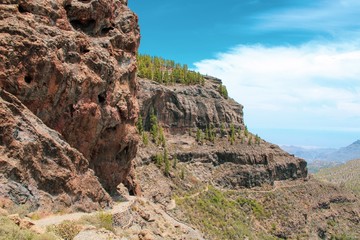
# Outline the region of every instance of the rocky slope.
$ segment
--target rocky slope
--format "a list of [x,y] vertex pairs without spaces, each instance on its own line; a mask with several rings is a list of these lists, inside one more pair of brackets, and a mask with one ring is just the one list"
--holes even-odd
[[[139,79],[139,104],[145,130],[151,130],[150,117],[153,108],[159,123],[164,128],[166,144],[160,144],[153,141],[150,132],[143,133],[151,140],[147,143],[146,138],[141,142],[136,160],[137,165],[136,170],[145,197],[161,205],[174,217],[194,226],[202,232],[205,239],[349,239],[359,237],[358,224],[360,220],[360,202],[356,195],[340,188],[313,179],[307,175],[307,165],[305,161],[285,152],[275,145],[262,140],[257,141],[254,135],[246,132],[243,120],[242,106],[231,99],[225,99],[218,92],[219,82],[208,78],[203,85],[187,86],[178,84],[166,86],[144,79]],[[204,132],[211,124],[214,126],[215,138],[213,142],[208,140],[197,141],[197,128]],[[234,143],[230,141],[230,127],[233,123],[236,129]],[[225,134],[221,134],[221,125],[225,125]],[[165,160],[166,156],[169,160],[167,168]]]
[[16,97],[49,127],[59,132],[70,145],[80,151],[89,162],[90,167],[95,171],[105,189],[112,194],[119,183],[124,183],[132,193],[138,193],[139,189],[134,181],[132,160],[136,154],[138,138],[135,132],[134,124],[138,110],[136,97],[137,84],[135,79],[136,65],[135,55],[137,51],[140,36],[136,15],[128,9],[126,0],[95,0],[89,1],[73,0],[57,1],[47,0],[41,1],[9,0],[0,3],[0,87]]
[[[45,211],[63,210],[69,208],[76,210],[92,210],[109,206],[111,203],[111,199],[107,192],[103,189],[93,171],[88,169],[88,160],[78,151],[70,146],[63,139],[57,132],[49,128],[12,95],[0,89],[0,198],[4,198],[9,200],[16,205],[26,204],[30,211],[38,209]],[[7,203],[8,207],[12,207]]]

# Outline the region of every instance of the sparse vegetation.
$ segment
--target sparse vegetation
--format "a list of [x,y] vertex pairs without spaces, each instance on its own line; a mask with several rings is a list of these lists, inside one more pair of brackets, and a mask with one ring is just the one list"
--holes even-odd
[[315,177],[321,180],[326,181],[343,186],[351,190],[360,195],[360,159],[356,159],[358,160],[352,160],[347,162],[347,163],[334,167],[322,169],[317,173],[316,172]]
[[166,148],[165,147],[163,157],[165,166],[164,171],[165,176],[169,176],[170,174],[170,163],[168,153]]
[[145,146],[148,146],[149,142],[149,136],[147,132],[143,132],[142,135],[142,140]]
[[235,141],[235,129],[234,124],[231,124],[230,127],[230,137],[229,135],[231,145],[233,145]]
[[55,235],[51,233],[37,234],[36,233],[26,229],[22,229],[11,220],[8,217],[2,216],[0,218],[0,240],[56,240],[58,239]]
[[150,114],[150,133],[152,137],[153,142],[157,145],[160,146],[160,145],[164,147],[166,146],[166,141],[164,133],[163,128],[159,125],[157,117],[154,112],[154,109],[151,109]]
[[228,93],[227,89],[225,85],[220,84],[219,86],[219,90],[218,90],[221,96],[223,96],[226,100],[228,97]]
[[153,158],[154,161],[158,167],[161,167],[163,163],[163,154],[158,153],[158,155],[157,153],[154,157],[153,155]]
[[260,145],[261,141],[261,139],[256,133],[255,139],[255,143],[258,145]]
[[187,221],[193,224],[203,232],[208,234],[208,239],[243,239],[247,238],[252,239],[259,239],[256,234],[257,233],[252,232],[250,225],[251,225],[249,214],[259,218],[268,216],[262,205],[258,202],[254,200],[237,197],[233,199],[226,193],[209,186],[207,192],[204,192],[195,197],[176,198],[176,201],[180,208],[185,211]]
[[176,169],[177,167],[178,161],[176,153],[173,157],[173,168]]
[[114,233],[113,221],[113,217],[111,213],[101,212],[97,212],[99,213],[90,216],[86,216],[81,218],[80,222],[84,224],[87,224],[92,225],[99,229],[104,228],[110,231],[113,231]]
[[140,135],[143,134],[144,128],[143,124],[143,120],[140,114],[139,113],[139,117],[137,122],[136,125],[138,132]]
[[70,221],[65,221],[60,224],[56,225],[52,225],[48,227],[47,228],[47,232],[51,232],[65,240],[73,240],[74,237],[80,232],[81,228],[79,225],[74,222]]

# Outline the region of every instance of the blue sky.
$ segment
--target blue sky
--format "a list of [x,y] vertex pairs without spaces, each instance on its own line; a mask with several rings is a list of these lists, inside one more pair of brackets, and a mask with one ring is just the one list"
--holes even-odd
[[320,0],[316,1],[302,0],[243,0],[203,1],[175,0],[169,1],[129,0],[129,7],[139,15],[142,38],[140,52],[171,59],[184,63],[201,72],[221,78],[228,88],[231,97],[244,105],[245,121],[251,131],[257,133],[265,139],[278,144],[309,146],[336,147],[346,146],[360,137],[360,0]]

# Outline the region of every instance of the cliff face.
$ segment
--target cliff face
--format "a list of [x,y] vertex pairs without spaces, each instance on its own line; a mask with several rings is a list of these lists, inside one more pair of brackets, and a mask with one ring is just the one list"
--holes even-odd
[[51,211],[58,209],[68,208],[84,210],[91,210],[107,206],[111,204],[111,199],[99,183],[92,170],[89,170],[87,159],[77,150],[69,146],[56,131],[50,129],[12,95],[0,89],[0,196],[9,199],[16,204],[26,204],[33,210],[39,208]]
[[[173,86],[166,86],[147,80],[140,79],[139,103],[140,111],[144,121],[145,129],[150,129],[149,112],[153,108],[159,122],[165,128],[166,147],[171,159],[176,157],[179,162],[184,163],[189,174],[199,181],[216,185],[223,188],[232,189],[246,188],[267,185],[273,185],[275,181],[290,179],[307,178],[307,162],[283,151],[277,146],[260,139],[256,140],[255,135],[246,132],[243,120],[242,106],[231,99],[226,99],[220,95],[218,91],[220,83],[211,79],[207,79],[204,85],[187,86],[178,84]],[[151,143],[147,146],[142,145],[139,151],[137,161],[139,166],[138,171],[145,194],[160,199],[161,195],[169,196],[174,187],[170,181],[163,181],[158,188],[153,186],[152,179],[158,177],[148,173],[155,170],[150,167],[154,156],[163,152],[162,147],[156,147]],[[214,126],[215,137],[214,142],[206,140],[202,143],[196,142],[197,128],[205,130],[210,125]],[[237,129],[232,144],[229,140],[231,123]],[[225,126],[226,134],[221,134],[221,125]]]
[[0,87],[15,96],[49,127],[61,133],[69,144],[80,151],[88,160],[103,185],[108,191],[113,192],[121,181],[134,193],[139,191],[134,181],[132,161],[136,153],[138,140],[135,133],[134,122],[137,117],[138,108],[136,98],[137,83],[135,79],[136,65],[135,57],[140,37],[136,15],[129,10],[125,0],[99,0],[85,1],[75,0],[55,1],[49,0],[39,1],[9,0],[0,5]]
[[151,109],[154,109],[159,120],[163,126],[173,133],[182,133],[196,127],[204,130],[211,122],[215,127],[219,127],[222,123],[228,126],[233,123],[235,127],[240,127],[244,128],[243,117],[243,106],[230,99],[224,99],[218,91],[219,83],[207,77],[204,85],[184,86],[178,84],[174,86],[166,86],[143,79],[139,79],[140,90],[138,96],[141,114],[145,120],[145,128],[150,129],[149,122]]

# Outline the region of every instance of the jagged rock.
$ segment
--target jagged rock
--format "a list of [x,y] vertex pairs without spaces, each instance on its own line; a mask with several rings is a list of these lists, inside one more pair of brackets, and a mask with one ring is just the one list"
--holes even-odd
[[9,199],[16,204],[29,204],[33,210],[39,207],[51,210],[58,209],[65,207],[71,207],[83,210],[90,210],[111,205],[111,199],[99,182],[93,171],[88,169],[88,161],[80,152],[73,148],[63,140],[62,136],[55,131],[50,129],[15,97],[6,91],[0,90],[0,197]]
[[209,79],[205,81],[205,86],[198,85],[190,86],[179,85],[169,86],[165,86],[155,82],[143,79],[139,79],[140,90],[138,96],[140,108],[140,112],[145,121],[145,128],[150,129],[150,115],[151,109],[154,109],[159,121],[172,133],[181,133],[195,127],[204,129],[211,123],[217,128],[223,123],[228,127],[231,123],[238,127],[244,128],[243,117],[243,106],[230,99],[226,99],[220,95],[218,91],[219,83]]
[[22,218],[18,215],[20,214],[13,214],[8,216],[8,218],[11,220],[22,229],[29,229],[33,227],[34,225],[34,224],[30,219],[26,218]]
[[69,144],[84,154],[105,188],[110,192],[115,192],[117,184],[124,183],[132,193],[137,193],[139,189],[134,181],[132,161],[136,153],[138,141],[134,126],[138,110],[136,98],[137,83],[135,79],[136,65],[136,54],[140,37],[136,15],[127,8],[125,0],[94,0],[90,1],[72,0],[59,1],[45,0],[41,1],[10,0],[0,3],[0,87],[13,94],[49,127],[61,133]]
[[119,195],[122,201],[123,200],[128,201],[129,199],[129,195],[130,197],[128,189],[123,185],[125,184],[121,183],[117,186],[117,192]]

